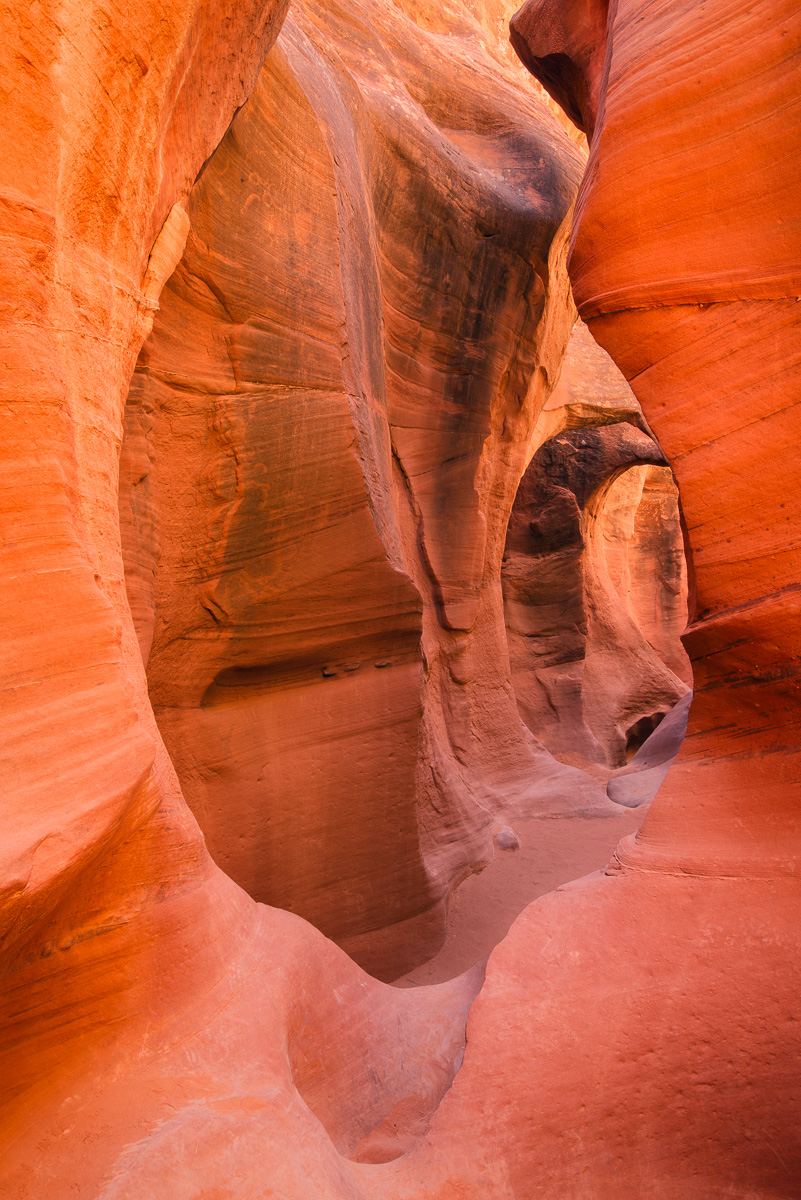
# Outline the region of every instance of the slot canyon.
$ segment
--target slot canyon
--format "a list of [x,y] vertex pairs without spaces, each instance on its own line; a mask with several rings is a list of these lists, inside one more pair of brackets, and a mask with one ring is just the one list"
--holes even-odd
[[0,1107],[0,1198],[28,1200],[801,1200],[801,417],[801,207],[791,179],[801,140],[801,8],[790,0],[525,0],[317,0],[2,0],[0,585],[3,593]]

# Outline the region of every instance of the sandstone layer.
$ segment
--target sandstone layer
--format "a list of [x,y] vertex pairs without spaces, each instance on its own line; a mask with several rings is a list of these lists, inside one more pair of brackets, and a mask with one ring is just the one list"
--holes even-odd
[[664,457],[644,421],[638,403],[620,373],[579,322],[572,335],[557,388],[538,419],[534,442],[548,435],[532,458],[519,487],[506,536],[503,583],[509,649],[518,707],[528,728],[561,760],[602,772],[623,767],[687,690],[691,681],[687,659],[679,640],[687,622],[687,579],[677,490]]
[[[788,503],[799,465],[790,447],[797,432],[799,351],[798,276],[799,206],[792,192],[790,159],[797,99],[791,81],[798,51],[799,17],[794,5],[709,6],[701,17],[689,7],[650,15],[654,27],[636,31],[641,4],[620,4],[610,13],[609,44],[597,43],[590,73],[605,75],[602,100],[589,111],[587,127],[597,126],[574,227],[570,269],[579,310],[629,379],[676,473],[686,518],[694,572],[694,622],[685,641],[696,664],[696,697],[682,767],[672,773],[671,801],[661,803],[638,842],[690,865],[698,855],[751,873],[796,871],[798,798],[792,778],[799,749],[798,656],[795,638],[801,593],[798,525]],[[515,18],[536,70],[538,28],[551,6],[530,4]],[[730,19],[747,50],[735,77],[717,49]],[[660,65],[644,50],[644,39],[662,31],[670,38],[670,55]],[[582,52],[565,43],[570,70],[578,72]],[[668,86],[648,86],[668,66]],[[678,829],[678,808],[694,815]],[[758,76],[763,85],[756,91],[745,82]],[[701,60],[686,68],[703,43]],[[631,185],[620,193],[622,173]]]
[[[125,596],[118,521],[117,464],[129,378],[168,278],[184,254],[213,256],[192,230],[194,177],[216,181],[222,163],[238,165],[234,138],[208,160],[254,83],[283,11],[262,5],[144,6],[126,17],[100,3],[34,14],[7,9],[15,35],[5,43],[14,103],[7,106],[6,357],[4,631],[12,668],[4,680],[4,745],[12,804],[4,867],[3,1194],[111,1196],[271,1191],[290,1196],[353,1190],[342,1170],[350,1157],[373,1163],[397,1156],[421,1133],[462,1059],[465,1015],[481,974],[411,995],[382,987],[299,918],[256,905],[214,866],[181,796],[148,702],[141,649],[161,652],[148,535],[149,408],[132,404],[122,480],[142,493],[122,506],[122,527],[141,536],[127,573],[135,626]],[[375,366],[375,292],[352,290],[365,248],[377,259],[380,241],[351,238],[350,263],[333,271],[333,301],[322,300],[327,257],[342,225],[362,220],[363,192],[348,185],[355,131],[321,155],[326,136],[279,51],[243,120],[265,102],[305,120],[304,167],[312,167],[315,142],[324,172],[342,175],[334,222],[300,235],[294,252],[323,239],[310,330],[294,311],[300,337],[276,378],[246,375],[271,335],[264,311],[247,310],[224,353],[208,372],[195,360],[201,395],[254,390],[310,391],[318,407],[294,394],[296,419],[317,417],[316,436],[332,449],[327,486],[345,500],[336,551],[377,594],[375,629],[357,630],[368,650],[394,639],[388,678],[417,719],[404,657],[409,630],[425,638],[420,589],[448,647],[481,622],[482,589],[492,593],[479,646],[502,632],[499,574],[503,532],[525,455],[526,432],[554,377],[573,317],[562,262],[578,159],[538,105],[503,80],[506,59],[493,33],[458,6],[428,29],[386,5],[383,16],[398,44],[369,61],[361,123],[407,133],[403,152],[372,164],[407,174],[429,154],[414,121],[457,166],[470,219],[461,300],[437,348],[436,301],[429,375],[453,373],[448,410],[419,431],[398,421],[408,479],[397,487]],[[510,715],[478,790],[499,802],[532,795],[528,768],[544,763],[560,784],[569,776],[524,737],[502,655],[495,667]],[[178,665],[189,697],[220,712],[243,691],[261,693],[262,646],[255,664],[207,647]],[[234,510],[237,444],[224,402],[198,414],[226,448],[208,474],[212,544],[247,553]],[[442,65],[454,50],[474,87],[474,121],[448,138],[436,133],[445,101],[420,67],[418,41]],[[466,849],[442,821],[429,838],[445,867],[426,868],[441,896],[487,834],[494,807],[478,813],[472,798],[459,813]],[[468,497],[463,534],[453,549],[436,536],[423,585],[399,565],[422,520],[443,527],[443,497]],[[396,254],[394,374],[403,374],[404,258],[421,252],[398,235],[385,243]],[[346,294],[352,306],[346,347],[339,330],[331,348],[307,356],[303,340],[343,315]],[[294,190],[300,228],[314,171],[291,174],[291,144],[274,187]],[[189,323],[206,321],[208,351],[221,318],[211,271]],[[214,618],[227,611],[219,563],[210,563],[199,594]],[[329,76],[296,28],[294,54],[312,53],[307,85],[317,102]],[[214,638],[223,649],[248,624],[249,578],[244,566],[231,638]],[[494,356],[482,357],[478,324],[489,307],[499,328]],[[426,480],[454,429],[459,455],[442,479]],[[500,88],[508,120],[497,134],[497,110],[481,106],[487,79]],[[396,704],[391,685],[361,691],[359,706]],[[406,53],[409,88],[386,82],[386,66]],[[410,202],[453,203],[442,175],[436,188]],[[389,212],[407,196],[383,170]],[[364,17],[382,15],[375,4],[361,14],[361,50],[375,48]],[[451,677],[437,633],[428,656]],[[492,675],[469,703],[488,710]],[[265,418],[255,449],[265,451],[275,427]],[[303,277],[297,260],[285,286],[299,291]],[[424,408],[426,377],[407,390]],[[459,237],[463,223],[445,223],[440,238]],[[314,589],[306,583],[304,621],[314,610]],[[470,706],[450,727],[470,730]],[[262,129],[266,142],[281,136],[280,122]],[[215,393],[213,374],[221,361],[226,384]],[[455,357],[478,358],[465,377]],[[183,478],[195,493],[190,454]],[[336,86],[326,118],[337,118]]]
[[[183,251],[187,191],[256,79],[279,12],[263,4],[138,5],[125,11],[95,0],[80,7],[6,5],[4,139],[4,484],[4,732],[11,854],[3,866],[2,1194],[16,1200],[301,1197],[359,1200],[651,1197],[668,1200],[801,1196],[797,1109],[799,912],[798,857],[797,516],[787,500],[793,485],[798,354],[795,261],[799,215],[789,143],[799,119],[791,55],[799,49],[799,13],[788,3],[618,1],[611,4],[529,5],[517,28],[529,64],[593,136],[570,262],[580,310],[631,381],[678,477],[696,571],[697,618],[687,639],[700,685],[684,764],[674,769],[635,843],[619,851],[614,867],[536,901],[491,956],[483,986],[475,974],[438,987],[398,990],[376,982],[301,918],[256,903],[215,867],[181,797],[147,700],[145,672],[125,596],[117,514],[117,460],[126,390],[162,284]],[[500,10],[449,3],[432,10],[406,0],[410,36],[435,38],[441,64],[459,61],[466,93]],[[473,608],[480,629],[479,488],[456,551],[432,565],[442,637],[458,639]],[[420,511],[439,515],[420,474]],[[498,572],[506,526],[492,526]],[[144,555],[138,616],[149,611]]]
[[128,589],[159,729],[215,861],[254,898],[304,915],[373,972],[391,979],[433,954],[442,938],[446,899],[453,885],[492,855],[490,827],[503,814],[615,813],[602,787],[543,752],[517,715],[507,652],[500,578],[506,524],[536,423],[555,381],[574,315],[561,262],[582,161],[498,43],[459,6],[438,16],[367,0],[348,13],[332,3],[296,4],[254,90],[189,196],[186,252],[167,286],[130,390],[121,465],[120,510]]
[[141,4],[134,17],[121,18],[112,4],[94,3],[88,23],[83,6],[45,5],[30,15],[21,5],[5,5],[3,127],[3,305],[4,637],[7,653],[3,684],[6,805],[3,937],[26,939],[135,809],[142,815],[172,791],[169,764],[155,731],[143,672],[126,611],[117,511],[117,468],[125,395],[139,349],[150,328],[159,290],[180,256],[188,225],[184,205],[195,177],[249,91],[281,21],[283,4],[243,3]]

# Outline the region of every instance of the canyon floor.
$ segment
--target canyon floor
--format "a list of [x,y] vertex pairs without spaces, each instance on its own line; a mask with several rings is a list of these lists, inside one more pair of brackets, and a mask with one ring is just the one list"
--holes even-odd
[[636,809],[623,809],[619,816],[607,817],[527,818],[516,821],[514,827],[519,843],[519,849],[497,849],[491,862],[482,870],[466,878],[453,894],[449,909],[445,942],[434,957],[394,981],[394,986],[403,988],[442,983],[454,978],[486,958],[505,936],[517,916],[533,901],[568,883],[605,868],[621,838],[636,833],[646,816],[648,804]]

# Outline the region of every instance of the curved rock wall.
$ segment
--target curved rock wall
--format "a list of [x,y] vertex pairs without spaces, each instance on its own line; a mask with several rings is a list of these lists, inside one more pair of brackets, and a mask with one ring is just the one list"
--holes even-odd
[[[165,280],[181,256],[188,231],[186,192],[252,87],[284,12],[282,4],[142,4],[123,12],[101,1],[84,5],[4,5],[3,206],[3,506],[3,771],[6,805],[2,871],[2,1024],[0,1028],[0,1191],[5,1196],[120,1195],[208,1190],[217,1172],[242,1178],[243,1122],[253,1131],[283,1098],[316,1142],[323,1127],[300,1099],[301,1092],[326,1121],[337,1144],[350,1147],[412,1093],[418,1130],[450,1081],[463,1051],[464,1015],[478,980],[417,998],[382,989],[300,919],[259,908],[213,866],[180,794],[148,703],[145,676],[124,589],[117,511],[118,464],[125,394]],[[324,1110],[330,1093],[352,1097],[332,1118]],[[192,1165],[183,1173],[181,1144],[190,1132]],[[296,1167],[280,1134],[287,1175]],[[380,1064],[393,1059],[393,1085]],[[209,1160],[195,1138],[201,1125]]]
[[[57,13],[10,11],[20,45],[9,42],[20,104],[8,107],[13,224],[7,228],[9,306],[7,484],[10,595],[3,632],[15,665],[4,692],[8,777],[14,781],[12,858],[2,878],[12,922],[3,964],[1,1190],[12,1197],[197,1195],[219,1185],[249,1196],[266,1188],[294,1196],[354,1189],[340,1153],[377,1161],[394,1157],[419,1136],[462,1060],[466,1011],[481,979],[474,974],[445,987],[402,993],[382,988],[298,917],[257,906],[213,865],[180,795],[147,701],[141,655],[125,598],[117,528],[117,463],[125,388],[165,283],[190,237],[185,193],[249,90],[281,13],[274,8],[208,4],[173,14],[160,5],[120,15],[99,3]],[[141,492],[121,505],[125,536],[139,531],[130,592],[142,644],[158,647],[151,546],[170,531],[155,527],[148,445],[158,423],[145,398],[131,418],[122,480]],[[575,175],[563,177],[538,154],[533,174],[550,180],[540,251],[516,267],[532,280],[534,309],[557,278],[562,281],[537,353],[545,367],[570,326],[568,294],[557,254]],[[237,443],[222,404],[205,427],[206,411],[187,435],[212,429],[208,487],[221,525],[188,530],[201,552],[234,529],[233,546],[248,550],[229,515],[236,488]],[[500,48],[458,7],[452,25],[430,31],[441,64],[456,50],[468,78]],[[533,176],[518,159],[484,162],[497,133],[490,110],[489,135],[464,151],[484,216],[499,188]],[[346,468],[355,455],[342,441],[342,395],[371,400],[372,362],[354,335],[346,378],[337,382],[325,432]],[[547,386],[544,373],[516,413],[528,366],[513,362],[489,408],[503,445],[503,405],[525,426]],[[366,434],[353,423],[365,495],[381,497],[380,442],[365,402]],[[420,628],[417,596],[379,557],[374,574],[397,583],[385,628]],[[441,608],[451,608],[447,637],[459,638],[462,541],[451,565],[441,553]],[[255,684],[232,663],[210,663],[186,677],[212,693]],[[543,198],[536,189],[502,229],[512,247]],[[502,471],[501,497],[482,498],[488,511],[510,505],[523,459]],[[217,297],[201,287],[190,326],[204,319],[212,350]],[[475,607],[484,569],[481,555],[468,555],[464,590]],[[486,408],[464,435],[474,459],[487,423]],[[492,522],[495,605],[504,518]],[[525,103],[517,116],[522,153],[539,144],[522,120],[532,114]],[[420,510],[437,523],[436,496],[420,485]],[[344,191],[338,219],[347,224],[358,193]],[[470,538],[483,529],[479,501],[471,499]],[[557,233],[554,264],[545,272],[544,250]],[[247,367],[247,335],[266,331],[249,327],[236,350]],[[488,472],[507,451],[491,440]],[[535,757],[525,742],[514,769]],[[469,351],[469,318],[458,349]],[[365,87],[385,72],[379,61]]]
[[[618,1066],[600,1049],[587,1075],[575,1059],[576,1079],[604,1078],[606,1113],[597,1108],[592,1124],[607,1148],[614,1139],[612,1113],[637,1079],[637,1150],[620,1148],[619,1166],[629,1185],[613,1182],[610,1159],[590,1167],[594,1185],[625,1195],[625,1187],[666,1195],[798,1193],[801,1164],[792,1067],[800,1052],[796,1029],[781,1015],[792,1007],[799,963],[798,794],[799,724],[797,646],[789,630],[798,624],[799,528],[784,499],[797,465],[784,449],[794,441],[799,353],[795,260],[800,205],[790,190],[789,142],[797,119],[798,93],[792,82],[801,38],[798,12],[789,4],[652,5],[626,0],[594,8],[605,33],[594,40],[561,38],[558,78],[553,77],[555,5],[531,1],[515,19],[516,36],[526,42],[525,60],[557,98],[567,96],[592,136],[590,158],[577,205],[569,267],[580,314],[627,376],[676,473],[694,562],[695,618],[685,639],[694,667],[696,693],[684,748],[637,836],[618,847],[612,877],[562,900],[533,907],[507,942],[507,981],[518,978],[512,941],[531,952],[552,920],[577,920],[582,910],[605,922],[597,944],[614,957],[613,973],[643,998],[644,1036],[634,1035],[621,1008],[601,1038],[616,1049]],[[538,977],[556,1005],[584,991],[573,1018],[582,1020],[613,983],[609,960],[599,957],[574,984],[556,969]],[[567,941],[587,950],[586,936],[575,925]],[[757,1146],[751,1135],[756,1114],[767,1139]],[[636,920],[617,906],[624,897],[638,910]],[[661,1000],[644,1000],[656,980]],[[700,1079],[713,1102],[700,1101]],[[725,52],[734,37],[737,59]]]
[[142,351],[129,398],[120,498],[128,584],[157,718],[184,790],[216,861],[254,897],[304,915],[373,971],[392,979],[433,953],[442,937],[445,898],[453,884],[490,855],[489,827],[502,812],[612,811],[602,788],[556,762],[530,739],[516,712],[505,640],[499,571],[505,528],[535,422],[556,378],[573,317],[560,261],[582,160],[497,45],[458,5],[434,22],[367,0],[346,15],[337,4],[296,4],[253,93],[206,168],[188,203],[191,227],[183,260],[163,292],[152,336]]
[[[66,1195],[84,1200],[312,1195],[337,1200],[505,1197],[792,1197],[800,1195],[797,1095],[799,961],[797,851],[796,519],[785,498],[792,485],[797,283],[786,268],[799,217],[792,173],[798,12],[789,4],[619,0],[606,8],[576,5],[581,35],[572,60],[563,18],[547,21],[545,84],[554,88],[553,56],[573,64],[560,93],[596,129],[573,255],[577,299],[633,384],[677,472],[696,562],[699,618],[689,637],[701,686],[687,760],[655,802],[637,845],[621,851],[609,871],[561,889],[530,906],[491,957],[481,991],[475,974],[439,987],[396,990],[374,981],[299,917],[257,905],[212,865],[174,784],[146,699],[144,675],[124,594],[115,505],[123,399],[155,297],[188,232],[179,202],[254,80],[275,10],[257,4],[139,5],[125,13],[94,0],[77,8],[7,5],[4,185],[4,512],[4,734],[10,850],[2,878],[9,933],[3,953],[1,1190],[17,1200]],[[439,44],[441,62],[486,40],[464,11],[449,3],[424,14],[432,26],[455,11],[464,23]],[[464,613],[444,572],[441,599],[456,638]]]
[[[666,466],[637,467],[639,453],[647,460],[658,453],[650,439],[637,440],[614,426],[562,435],[540,450],[520,487],[507,543],[504,578],[510,653],[518,706],[530,730],[559,758],[585,768],[590,762],[612,769],[621,767],[644,739],[638,735],[650,717],[665,716],[688,687],[664,660],[665,656],[681,669],[679,635],[686,625],[685,574],[676,489]],[[571,485],[569,465],[581,473],[577,496]],[[596,484],[589,497],[581,484]]]
[[[595,46],[591,74],[605,73],[602,97],[586,120],[597,125],[573,234],[570,270],[579,311],[630,380],[676,473],[687,523],[695,576],[695,619],[686,641],[696,662],[696,698],[682,766],[671,775],[673,802],[660,804],[638,841],[658,854],[668,841],[688,866],[700,853],[743,870],[794,870],[798,834],[792,763],[799,751],[798,659],[793,630],[798,620],[799,537],[785,497],[793,489],[798,462],[790,451],[798,422],[799,318],[796,308],[799,217],[790,168],[797,95],[791,81],[798,54],[798,13],[792,4],[708,7],[700,16],[692,6],[649,16],[640,31],[641,4],[620,2],[610,13],[610,44]],[[550,5],[529,4],[515,20],[521,37],[528,28],[533,66],[540,51],[537,31]],[[735,78],[719,48],[728,28],[735,29],[742,52]],[[659,62],[644,47],[665,33],[669,55]],[[583,49],[564,51],[578,72]],[[748,828],[754,841],[746,851],[741,830]]]
[[3,752],[7,757],[10,853],[2,936],[23,939],[135,806],[158,803],[151,771],[157,748],[141,665],[131,654],[118,534],[117,465],[125,394],[140,346],[149,331],[158,292],[181,254],[186,233],[185,199],[195,176],[249,91],[280,24],[284,4],[243,3],[141,4],[133,21],[118,14],[113,4],[93,4],[89,21],[80,6],[46,4],[28,15],[10,4],[3,73],[8,82],[3,109],[4,310],[3,431],[6,520],[4,586],[8,588],[4,636],[10,652],[1,692],[8,707]]
[[679,639],[687,624],[687,581],[677,491],[661,451],[649,433],[631,389],[581,323],[575,326],[558,386],[538,420],[534,444],[546,436],[525,472],[516,497],[507,534],[502,573],[510,659],[518,707],[529,729],[561,760],[594,772],[599,778],[624,765],[659,720],[677,703],[691,682],[687,658]]
[[[97,864],[133,836],[146,841],[160,806],[174,804],[178,788],[154,723],[125,598],[117,509],[118,456],[126,391],[162,285],[181,253],[186,230],[184,206],[191,183],[251,88],[283,15],[282,3],[141,3],[133,15],[101,0],[92,4],[4,5],[2,137],[2,419],[3,527],[0,570],[3,590],[2,769],[5,805],[1,902],[5,1020],[2,1037],[4,1098],[30,1094],[60,1075],[81,1039],[90,1045],[116,1010],[96,933],[120,928],[145,883],[137,872],[120,878],[114,897],[100,895]],[[188,873],[200,843],[191,824],[183,829]],[[18,1130],[5,1108],[3,1132]]]

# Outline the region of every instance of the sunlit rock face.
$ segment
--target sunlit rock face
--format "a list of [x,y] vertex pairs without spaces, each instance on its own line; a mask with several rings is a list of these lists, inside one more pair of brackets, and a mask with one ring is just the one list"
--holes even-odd
[[501,812],[615,811],[598,784],[557,762],[533,741],[518,714],[509,669],[499,575],[506,525],[536,421],[556,379],[574,315],[561,262],[582,161],[498,39],[494,17],[485,29],[459,5],[437,12],[367,1],[348,12],[323,2],[295,5],[254,91],[191,193],[186,253],[167,287],[130,391],[121,472],[120,507],[129,591],[156,716],[181,782],[216,861],[253,896],[304,915],[373,970],[392,978],[437,949],[447,892],[470,868],[490,856],[490,826]]
[[[0,567],[3,595],[0,701],[2,720],[3,833],[0,872],[0,968],[7,1000],[0,1044],[3,1102],[41,1087],[40,1103],[81,1036],[87,1043],[116,1012],[95,934],[100,928],[119,930],[146,880],[125,870],[109,897],[97,883],[98,865],[130,838],[148,838],[162,805],[175,804],[176,782],[154,723],[125,595],[117,510],[118,457],[127,387],[162,286],[181,255],[187,230],[186,199],[195,177],[252,88],[286,9],[281,1],[138,3],[135,14],[99,0],[90,4],[3,4],[0,200],[2,219],[0,409],[2,460]],[[199,843],[192,828],[184,829],[188,875]],[[1,1131],[20,1132],[4,1107]],[[5,1194],[24,1195],[19,1182]]]
[[160,290],[181,255],[188,225],[184,208],[193,180],[251,89],[287,6],[279,1],[140,4],[134,21],[101,0],[91,5],[4,6],[2,137],[2,382],[4,538],[2,542],[6,654],[3,680],[7,872],[2,881],[4,939],[26,938],[136,807],[152,811],[160,794],[151,770],[157,757],[163,784],[168,765],[153,724],[140,660],[133,654],[118,537],[117,468],[125,396],[139,349],[149,330]]
[[[118,460],[129,381],[166,281],[182,254],[190,231],[189,189],[251,91],[284,14],[285,4],[215,2],[118,6],[90,0],[80,5],[5,4],[3,138],[2,412],[3,758],[4,811],[0,1052],[0,1193],[14,1198],[254,1195],[276,1190],[292,1197],[338,1188],[351,1157],[392,1158],[420,1134],[462,1060],[465,1017],[482,972],[420,995],[385,989],[300,918],[257,905],[214,865],[182,796],[150,707],[138,633],[148,642],[148,538],[139,549],[140,590],[129,588],[137,631],[126,596],[118,523]],[[419,601],[403,578],[386,604],[402,645],[409,625],[419,631]],[[143,405],[124,469],[133,483],[147,476],[148,411]],[[553,235],[575,185],[575,163],[554,190]],[[153,520],[153,510],[129,504],[121,516],[127,537],[136,511]],[[465,43],[486,36],[463,12]],[[215,472],[209,486],[224,499],[228,481]],[[216,667],[210,684],[229,686]]]
[[549,434],[532,458],[518,490],[507,534],[502,574],[510,658],[518,707],[529,730],[562,760],[586,768],[591,764],[610,770],[622,767],[685,692],[690,679],[687,657],[679,640],[687,624],[687,578],[677,490],[661,450],[649,432],[629,386],[581,323],[577,325],[569,345],[559,385],[539,418],[534,442]]
[[[549,997],[525,1048],[558,1083],[531,1101],[560,1130],[576,1135],[569,1165],[556,1133],[530,1139],[554,1195],[575,1191],[576,1178],[588,1179],[586,1194],[680,1196],[797,1194],[801,1170],[794,1068],[800,1050],[797,1025],[788,1022],[799,978],[799,747],[798,628],[799,528],[785,498],[795,479],[800,353],[797,261],[799,207],[788,150],[800,104],[792,65],[801,36],[797,6],[786,4],[650,4],[628,0],[606,5],[562,5],[530,1],[514,21],[529,66],[591,133],[590,160],[577,205],[569,267],[579,312],[629,380],[676,474],[693,560],[692,623],[685,641],[694,665],[696,693],[685,746],[636,838],[622,843],[610,873],[530,907],[492,962],[481,1000],[504,996],[509,1016],[532,990]],[[574,1053],[548,1049],[549,1020],[582,1033]],[[620,1118],[636,1094],[636,1133],[620,1138]],[[751,1132],[757,1114],[771,1144],[755,1145]],[[586,14],[573,36],[567,14]],[[581,1114],[577,1124],[569,1115],[571,1095]],[[480,1036],[473,1007],[470,1045]]]

